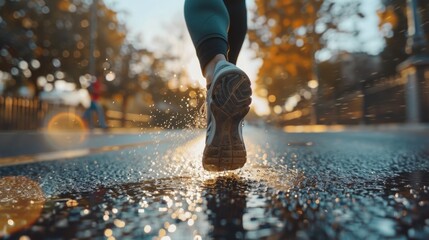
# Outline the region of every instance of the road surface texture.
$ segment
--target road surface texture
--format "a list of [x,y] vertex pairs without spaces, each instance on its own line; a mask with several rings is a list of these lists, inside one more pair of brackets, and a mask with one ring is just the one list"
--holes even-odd
[[204,171],[201,166],[201,158],[204,145],[204,132],[200,130],[173,130],[118,134],[107,133],[81,134],[10,133],[1,135],[0,178],[0,235],[7,239],[260,239],[429,239],[429,129],[417,129],[370,130],[315,133],[286,133],[279,129],[247,126],[244,131],[248,152],[248,163],[239,171],[215,174]]

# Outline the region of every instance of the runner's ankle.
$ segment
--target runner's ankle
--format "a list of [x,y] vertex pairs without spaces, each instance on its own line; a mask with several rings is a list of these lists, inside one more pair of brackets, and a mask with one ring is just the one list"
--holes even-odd
[[226,60],[226,57],[222,54],[218,54],[208,63],[204,69],[204,76],[206,79],[206,83],[208,86],[212,82],[215,68],[217,63],[223,60]]

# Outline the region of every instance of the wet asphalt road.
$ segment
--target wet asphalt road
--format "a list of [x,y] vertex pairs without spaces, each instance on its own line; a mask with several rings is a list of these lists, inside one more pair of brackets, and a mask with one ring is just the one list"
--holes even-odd
[[[204,132],[197,130],[179,130],[111,136],[107,133],[95,136],[73,137],[53,136],[50,147],[72,142],[76,143],[72,150],[86,145],[90,150],[81,155],[70,155],[36,163],[0,167],[0,235],[8,239],[248,239],[429,239],[429,130],[348,131],[336,133],[285,133],[278,129],[246,127],[245,138],[248,151],[248,162],[242,170],[228,173],[213,174],[202,170],[200,161],[204,142]],[[17,151],[5,148],[3,158],[16,156]],[[29,147],[21,151],[30,154],[38,152]],[[46,145],[39,142],[39,148],[49,149]],[[122,147],[100,148],[105,145]]]

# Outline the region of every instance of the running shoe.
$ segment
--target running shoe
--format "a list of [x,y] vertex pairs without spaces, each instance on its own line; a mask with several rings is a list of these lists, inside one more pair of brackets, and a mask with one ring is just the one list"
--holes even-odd
[[203,169],[210,171],[219,171],[234,170],[243,167],[246,162],[247,155],[242,133],[243,120],[250,108],[252,90],[249,78],[244,72],[233,64],[226,61],[221,61],[215,66],[213,82],[208,86],[207,99],[207,128],[206,145],[203,154]]

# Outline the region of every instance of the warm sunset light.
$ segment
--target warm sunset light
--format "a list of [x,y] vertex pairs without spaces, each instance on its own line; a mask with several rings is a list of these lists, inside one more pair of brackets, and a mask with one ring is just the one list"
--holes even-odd
[[308,86],[312,89],[314,89],[318,87],[319,85],[318,81],[316,80],[311,80],[308,82]]
[[184,239],[429,239],[429,0],[114,0],[0,0],[0,239],[30,240],[35,239],[152,239],[161,240]]
[[251,107],[258,116],[265,116],[269,115],[271,111],[270,110],[268,102],[266,98],[261,97],[254,95],[252,98],[252,103]]
[[45,200],[43,192],[39,184],[26,177],[18,176],[12,176],[0,178],[0,237],[6,236],[31,226],[39,217],[44,205]]
[[64,112],[56,115],[51,118],[47,125],[47,130],[51,132],[60,131],[68,131],[83,130],[85,129],[85,125],[81,117],[73,113]]
[[86,131],[87,129],[85,124],[81,117],[73,113],[64,112],[53,116],[49,121],[46,127],[46,133],[45,138],[53,147],[58,148],[68,147],[75,146],[81,144],[85,141],[87,135]]

